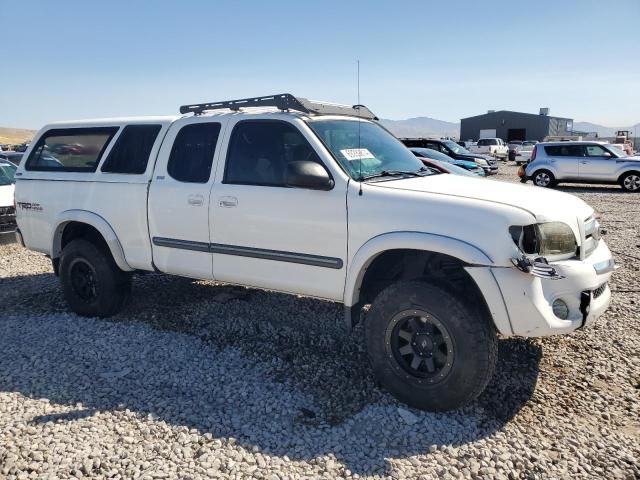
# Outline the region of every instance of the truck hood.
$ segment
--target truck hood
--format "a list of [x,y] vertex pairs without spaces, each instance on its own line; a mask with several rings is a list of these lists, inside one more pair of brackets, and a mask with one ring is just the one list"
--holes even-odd
[[463,160],[474,161],[475,158],[480,158],[489,161],[489,160],[493,161],[494,159],[492,156],[484,154],[476,153],[466,153],[462,154],[457,154],[457,159]]
[[0,185],[0,207],[13,206],[14,202],[14,185]]
[[537,222],[560,221],[570,224],[572,228],[577,227],[577,218],[583,221],[593,214],[593,208],[574,195],[538,187],[486,179],[446,174],[440,174],[420,178],[416,177],[380,182],[374,184],[386,188],[397,189],[467,198],[481,201],[508,205],[528,212],[535,217]]

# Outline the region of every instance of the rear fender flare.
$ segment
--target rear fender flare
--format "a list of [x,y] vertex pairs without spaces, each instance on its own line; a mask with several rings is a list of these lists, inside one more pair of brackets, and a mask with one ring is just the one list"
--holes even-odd
[[101,234],[107,245],[117,266],[124,271],[133,271],[134,269],[129,266],[126,260],[123,248],[115,232],[108,222],[102,217],[96,213],[84,210],[73,209],[64,211],[56,218],[53,236],[51,243],[52,247],[51,254],[51,258],[59,258],[62,252],[62,239],[64,230],[68,223],[73,222],[83,223],[92,226]]

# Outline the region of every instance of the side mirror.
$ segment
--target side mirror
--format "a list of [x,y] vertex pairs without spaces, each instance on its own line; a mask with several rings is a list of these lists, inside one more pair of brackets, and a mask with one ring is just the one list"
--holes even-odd
[[609,152],[604,152],[603,157],[608,158],[612,157],[612,154]]
[[286,185],[292,187],[303,188],[317,190],[331,190],[335,183],[323,166],[315,162],[309,161],[295,161],[287,164],[287,168]]

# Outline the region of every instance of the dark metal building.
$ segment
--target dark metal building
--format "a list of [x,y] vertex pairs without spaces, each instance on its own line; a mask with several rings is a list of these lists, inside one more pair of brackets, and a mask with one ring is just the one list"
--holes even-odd
[[512,140],[536,140],[540,141],[547,136],[567,136],[572,135],[573,125],[573,119],[549,116],[548,109],[540,109],[540,115],[509,111],[490,111],[486,114],[463,118],[461,122],[460,140],[477,140],[482,137],[496,137],[508,142]]

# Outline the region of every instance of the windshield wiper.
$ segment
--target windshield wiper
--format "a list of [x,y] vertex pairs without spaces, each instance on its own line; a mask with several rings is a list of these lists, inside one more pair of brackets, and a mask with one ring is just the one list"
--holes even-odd
[[365,181],[370,179],[379,178],[390,177],[407,176],[420,177],[430,173],[426,173],[430,171],[426,167],[422,167],[416,171],[392,170],[384,170],[380,172],[373,174],[362,176],[358,178],[358,181]]

